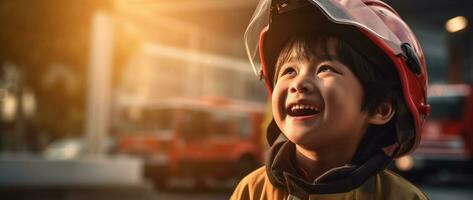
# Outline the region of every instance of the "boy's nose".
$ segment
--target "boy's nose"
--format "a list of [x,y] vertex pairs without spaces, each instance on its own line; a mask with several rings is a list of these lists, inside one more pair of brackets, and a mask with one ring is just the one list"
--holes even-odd
[[290,88],[290,92],[293,93],[297,93],[295,92],[302,93],[308,93],[314,90],[314,84],[309,81],[305,78],[300,78],[296,80],[294,80],[294,81]]

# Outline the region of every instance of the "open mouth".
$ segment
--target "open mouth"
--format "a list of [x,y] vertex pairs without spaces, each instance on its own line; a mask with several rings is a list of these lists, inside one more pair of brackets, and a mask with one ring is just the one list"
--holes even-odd
[[294,104],[290,104],[292,105],[288,106],[287,111],[288,115],[293,116],[300,117],[304,116],[308,116],[315,115],[320,113],[320,108],[316,106],[312,105]]

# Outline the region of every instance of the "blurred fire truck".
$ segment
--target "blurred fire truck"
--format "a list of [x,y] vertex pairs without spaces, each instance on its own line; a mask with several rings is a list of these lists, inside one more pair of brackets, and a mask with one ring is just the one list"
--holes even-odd
[[473,86],[465,84],[444,84],[440,85],[429,85],[428,100],[432,108],[432,112],[424,126],[422,134],[422,139],[419,146],[412,156],[407,156],[397,159],[395,163],[397,169],[414,179],[422,178],[423,175],[437,173],[447,170],[454,171],[466,171],[472,168],[473,157]]
[[189,178],[199,181],[209,177],[220,179],[226,179],[243,175],[259,166],[263,156],[263,143],[260,128],[265,110],[264,105],[255,103],[245,102],[213,97],[201,98],[203,99],[175,98],[149,102],[131,103],[135,105],[120,106],[116,123],[116,132],[121,132],[118,137],[118,152],[135,155],[144,159],[144,175],[151,180],[158,186],[164,186],[172,178]]

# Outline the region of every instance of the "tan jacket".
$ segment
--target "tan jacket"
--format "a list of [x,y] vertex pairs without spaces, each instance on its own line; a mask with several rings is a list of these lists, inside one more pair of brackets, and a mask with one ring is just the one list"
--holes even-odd
[[[426,200],[428,199],[424,193],[405,179],[388,170],[384,170],[370,178],[358,188],[345,193],[323,194],[310,195],[309,200],[363,200],[367,199],[394,200]],[[266,172],[265,167],[261,167],[248,175],[239,183],[230,199],[233,200],[261,200],[266,199],[270,200],[289,199],[299,199],[293,196],[288,196],[286,190],[283,188],[274,187],[269,180]]]

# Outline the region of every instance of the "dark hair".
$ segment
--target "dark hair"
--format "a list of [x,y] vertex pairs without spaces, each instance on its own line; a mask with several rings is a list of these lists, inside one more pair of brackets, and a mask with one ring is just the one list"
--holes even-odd
[[[275,84],[277,81],[277,75],[282,65],[294,54],[302,58],[308,58],[320,56],[327,57],[332,60],[336,59],[343,63],[351,70],[361,83],[364,92],[363,103],[361,109],[373,113],[379,104],[387,100],[395,101],[395,99],[401,95],[401,85],[395,68],[391,62],[389,67],[384,64],[376,64],[366,58],[365,55],[359,53],[346,42],[336,37],[323,34],[315,34],[311,35],[299,35],[291,37],[279,54],[276,64],[276,68],[273,79]],[[334,42],[336,55],[329,55],[329,42]]]
[[[376,151],[397,141],[397,121],[399,116],[405,118],[407,112],[404,108],[401,84],[394,64],[384,58],[369,58],[364,54],[356,50],[347,42],[335,36],[325,34],[296,35],[289,39],[289,40],[280,52],[276,62],[273,84],[276,84],[279,71],[283,64],[295,54],[297,57],[308,58],[308,59],[319,56],[327,57],[332,60],[336,59],[341,62],[349,68],[361,83],[364,93],[361,110],[373,114],[378,106],[383,102],[390,101],[396,111],[395,116],[387,123],[383,125],[371,125],[368,129],[359,145],[359,146],[351,163],[361,163],[368,158]],[[332,41],[333,42],[336,55],[329,55],[329,49]],[[385,59],[380,62],[376,62],[378,59]]]

